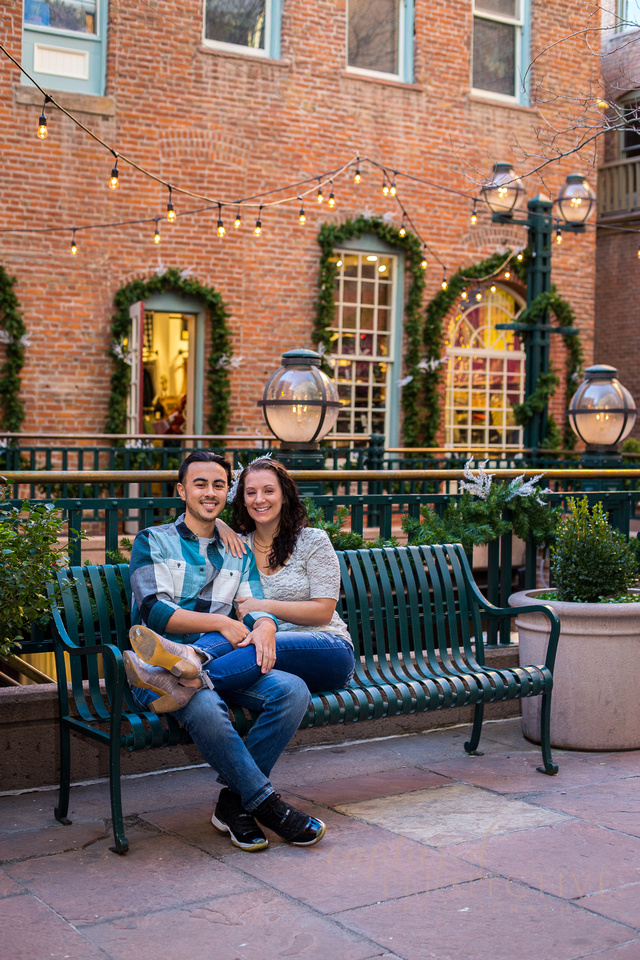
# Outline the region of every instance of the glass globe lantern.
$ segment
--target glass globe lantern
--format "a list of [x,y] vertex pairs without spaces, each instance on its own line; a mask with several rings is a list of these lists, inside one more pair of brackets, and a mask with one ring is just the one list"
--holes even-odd
[[500,162],[493,165],[493,175],[491,180],[481,187],[481,194],[493,213],[505,216],[510,216],[521,208],[525,197],[525,188],[509,162]]
[[341,406],[335,384],[320,368],[322,358],[316,351],[300,349],[287,352],[282,357],[282,365],[270,378],[265,388],[262,400],[257,402],[262,409],[268,427],[275,436],[283,442],[283,447],[290,449],[317,447],[320,441],[335,424]]
[[607,365],[595,365],[585,370],[585,379],[578,389],[571,401],[568,413],[570,424],[574,432],[587,446],[587,454],[615,454],[617,445],[629,435],[635,423],[636,417],[636,405],[631,393],[617,380],[617,369]]
[[569,223],[585,223],[596,205],[596,196],[593,190],[583,176],[574,173],[568,175],[558,195],[557,202],[561,217]]

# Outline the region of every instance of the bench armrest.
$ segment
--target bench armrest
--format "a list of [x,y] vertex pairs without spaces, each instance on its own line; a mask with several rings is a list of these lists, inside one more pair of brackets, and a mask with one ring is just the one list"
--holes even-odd
[[545,661],[545,665],[553,674],[560,631],[560,622],[557,612],[550,606],[542,603],[538,604],[502,608],[492,605],[478,592],[477,596],[482,599],[481,608],[487,616],[499,619],[507,617],[512,618],[520,614],[540,613],[550,620],[550,632]]

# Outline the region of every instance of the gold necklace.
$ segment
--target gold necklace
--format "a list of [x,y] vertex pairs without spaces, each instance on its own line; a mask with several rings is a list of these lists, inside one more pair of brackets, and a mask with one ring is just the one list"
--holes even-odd
[[272,545],[265,546],[257,541],[257,540],[254,536],[254,548],[257,548],[261,552],[266,554],[270,552],[272,548]]

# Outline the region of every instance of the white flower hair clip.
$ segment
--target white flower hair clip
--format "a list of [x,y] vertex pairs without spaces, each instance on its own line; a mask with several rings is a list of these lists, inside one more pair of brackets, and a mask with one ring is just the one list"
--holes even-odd
[[246,468],[261,460],[271,459],[273,455],[270,451],[250,461],[245,467],[239,467],[233,470],[231,475],[232,480],[227,497],[227,502],[229,503],[233,502],[237,493],[240,477]]

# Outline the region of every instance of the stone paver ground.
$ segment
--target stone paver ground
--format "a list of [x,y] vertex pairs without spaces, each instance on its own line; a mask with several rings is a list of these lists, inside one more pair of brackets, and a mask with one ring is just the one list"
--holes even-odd
[[218,789],[210,769],[199,767],[129,779],[123,784],[130,852],[122,858],[110,852],[108,785],[102,781],[72,788],[69,827],[55,823],[55,790],[0,796],[0,956],[18,960],[130,960],[150,956],[157,960],[274,960],[278,958],[365,960],[640,960],[640,753],[592,754],[554,751],[561,772],[552,779],[538,773],[539,749],[522,738],[518,719],[486,723],[481,757],[466,757],[463,748],[467,727],[306,748],[286,753],[274,773],[274,783],[289,801],[328,822],[327,835],[316,848],[293,848],[270,835],[270,848],[257,854],[242,853],[208,822]]

